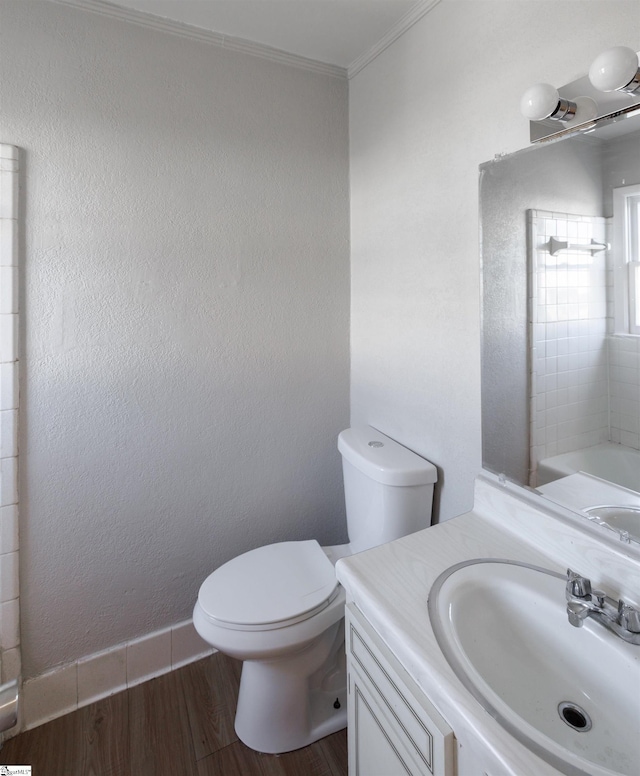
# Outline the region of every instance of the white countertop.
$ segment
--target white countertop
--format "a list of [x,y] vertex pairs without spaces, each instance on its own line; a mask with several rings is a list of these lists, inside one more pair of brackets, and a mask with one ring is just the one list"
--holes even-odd
[[508,774],[515,776],[557,776],[558,771],[532,753],[503,729],[466,690],[450,668],[435,639],[427,609],[429,591],[436,578],[453,564],[476,558],[495,558],[521,561],[564,572],[570,566],[597,581],[599,588],[620,579],[619,592],[634,590],[640,594],[640,562],[626,556],[627,548],[602,547],[597,536],[582,533],[582,529],[547,516],[492,485],[481,482],[476,484],[476,505],[472,512],[390,543],[339,561],[336,567],[337,576],[347,591],[347,598],[355,603],[404,667],[449,723],[461,744],[471,748],[482,741],[482,761],[492,763],[491,775]]

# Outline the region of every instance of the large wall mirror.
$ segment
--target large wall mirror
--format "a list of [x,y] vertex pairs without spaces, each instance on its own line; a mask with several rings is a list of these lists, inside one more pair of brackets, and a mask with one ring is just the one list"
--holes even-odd
[[[483,467],[579,511],[640,541],[640,115],[627,114],[586,133],[534,146],[482,165],[480,182],[483,307],[482,380]],[[617,514],[589,511],[594,508],[618,508]],[[587,478],[573,477],[583,471]]]

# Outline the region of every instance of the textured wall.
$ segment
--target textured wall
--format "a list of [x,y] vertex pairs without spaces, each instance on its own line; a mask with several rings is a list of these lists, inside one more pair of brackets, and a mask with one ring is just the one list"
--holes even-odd
[[0,0],[2,138],[24,149],[25,256],[21,458],[21,585],[23,655],[25,677],[190,616],[200,582],[219,564],[243,550],[274,540],[315,537],[326,543],[346,540],[337,433],[348,424],[348,308],[349,304],[347,83],[39,0]]
[[478,165],[498,153],[510,152],[528,144],[528,123],[518,114],[521,91],[534,82],[547,81],[561,85],[585,74],[593,58],[603,49],[616,44],[637,47],[640,39],[639,0],[570,0],[514,2],[510,0],[444,0],[350,81],[351,234],[352,238],[351,401],[353,421],[367,421],[431,459],[440,468],[441,480],[437,493],[439,519],[445,519],[471,508],[473,481],[481,466],[479,278],[478,245]]

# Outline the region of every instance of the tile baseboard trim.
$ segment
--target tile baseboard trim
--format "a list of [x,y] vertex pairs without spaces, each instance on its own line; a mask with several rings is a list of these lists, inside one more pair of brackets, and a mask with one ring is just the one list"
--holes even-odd
[[10,737],[31,729],[104,698],[213,654],[217,651],[201,639],[191,619],[84,657],[23,682],[19,708],[19,723],[5,737]]

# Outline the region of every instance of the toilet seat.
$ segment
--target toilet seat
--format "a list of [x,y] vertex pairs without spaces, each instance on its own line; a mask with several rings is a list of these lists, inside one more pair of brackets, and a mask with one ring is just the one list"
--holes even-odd
[[333,565],[316,540],[278,543],[259,547],[230,560],[207,577],[200,589],[198,599],[202,612],[215,625],[233,630],[270,630],[287,626],[308,619],[329,606],[338,594],[339,586]]

